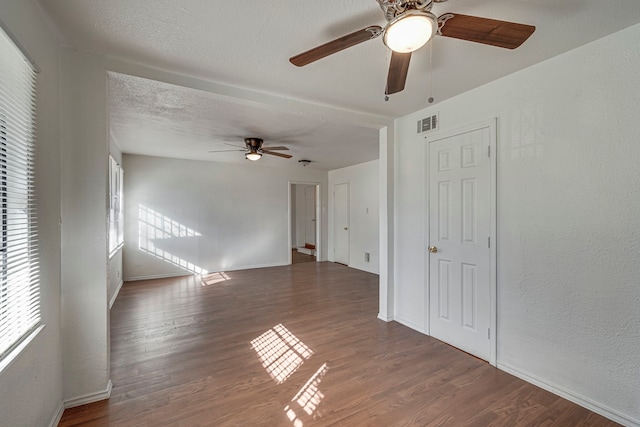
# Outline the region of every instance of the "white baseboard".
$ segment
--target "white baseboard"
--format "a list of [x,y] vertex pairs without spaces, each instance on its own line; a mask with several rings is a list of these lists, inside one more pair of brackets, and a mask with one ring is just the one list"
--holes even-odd
[[428,335],[424,328],[424,327],[406,319],[405,319],[401,316],[396,315],[395,317],[394,315],[394,320],[399,323],[410,328],[426,335]]
[[110,397],[112,389],[112,381],[109,379],[106,390],[93,393],[86,394],[75,398],[68,399],[64,401],[64,408],[71,408],[108,399]]
[[380,312],[377,317],[379,319],[385,322],[390,322],[394,320],[393,316],[383,316]]
[[[129,282],[146,280],[159,279],[178,277],[189,276],[195,274],[185,271],[184,272],[161,274],[151,275],[137,276],[133,276],[124,278],[124,281]],[[251,269],[264,268],[286,266],[290,265],[288,261],[284,262],[272,263],[265,264],[249,265],[239,266],[235,266],[225,269],[221,269],[217,271],[210,271],[206,274],[210,274],[218,272],[227,272],[245,270]]]
[[630,427],[640,427],[640,420],[633,419],[610,408],[562,387],[558,385],[539,378],[534,375],[528,373],[509,365],[498,361],[497,368],[559,396],[588,409],[620,424]]
[[187,272],[182,272],[178,273],[173,273],[161,274],[149,275],[137,276],[125,277],[124,280],[126,282],[130,282],[146,280],[159,279],[188,276],[194,274]]
[[111,309],[124,283],[124,280],[121,280],[117,287],[117,288],[109,303],[109,309]]
[[262,268],[278,267],[282,266],[286,266],[290,265],[287,260],[287,262],[282,263],[280,262],[276,263],[260,264],[256,265],[236,266],[226,269],[219,270],[222,271],[227,272],[244,270]]
[[379,272],[375,271],[372,270],[365,266],[353,264],[351,264],[347,267],[351,268],[369,273],[374,274],[379,276]]
[[65,408],[64,402],[61,402],[54,415],[48,427],[57,427],[63,415]]

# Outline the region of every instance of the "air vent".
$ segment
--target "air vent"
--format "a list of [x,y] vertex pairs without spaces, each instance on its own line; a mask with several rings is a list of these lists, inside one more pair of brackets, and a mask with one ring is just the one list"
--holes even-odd
[[436,114],[417,121],[417,133],[421,133],[431,131],[438,130],[438,114]]

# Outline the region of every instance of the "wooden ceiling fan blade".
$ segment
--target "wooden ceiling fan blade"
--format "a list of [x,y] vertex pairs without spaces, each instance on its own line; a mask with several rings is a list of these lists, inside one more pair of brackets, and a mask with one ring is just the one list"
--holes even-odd
[[267,147],[262,147],[263,149],[270,150],[290,150],[287,147],[283,146],[278,146],[272,147],[274,146],[271,146]]
[[224,143],[224,145],[232,146],[234,147],[241,148],[245,149],[246,147],[234,144],[228,143]]
[[393,51],[391,58],[385,93],[387,96],[404,90],[408,72],[411,56],[411,52],[407,53],[400,53]]
[[264,154],[267,154],[276,156],[284,158],[288,158],[287,159],[292,157],[291,155],[275,152],[268,151],[268,150],[263,149],[260,151]]
[[368,40],[378,37],[382,32],[382,27],[378,26],[370,26],[349,34],[329,42],[290,58],[291,63],[299,67],[304,66],[338,52]]
[[514,49],[518,47],[528,39],[532,35],[535,30],[535,26],[466,15],[449,13],[441,15],[438,19],[439,27],[439,34],[443,36],[475,42],[510,49]]

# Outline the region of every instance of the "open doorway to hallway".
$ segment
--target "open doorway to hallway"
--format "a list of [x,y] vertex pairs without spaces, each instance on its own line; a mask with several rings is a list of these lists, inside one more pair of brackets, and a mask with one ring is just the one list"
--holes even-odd
[[292,252],[291,263],[316,261],[319,248],[320,225],[316,218],[319,218],[318,211],[319,184],[311,183],[290,183],[290,232],[291,238],[290,242]]

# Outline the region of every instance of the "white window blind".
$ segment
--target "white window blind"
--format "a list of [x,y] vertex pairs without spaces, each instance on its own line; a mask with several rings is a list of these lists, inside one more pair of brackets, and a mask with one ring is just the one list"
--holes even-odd
[[37,245],[37,228],[34,195],[35,93],[36,71],[4,31],[0,27],[0,201],[2,221],[0,257],[1,274],[0,289],[0,362],[39,325],[41,320],[40,307],[39,264]]

